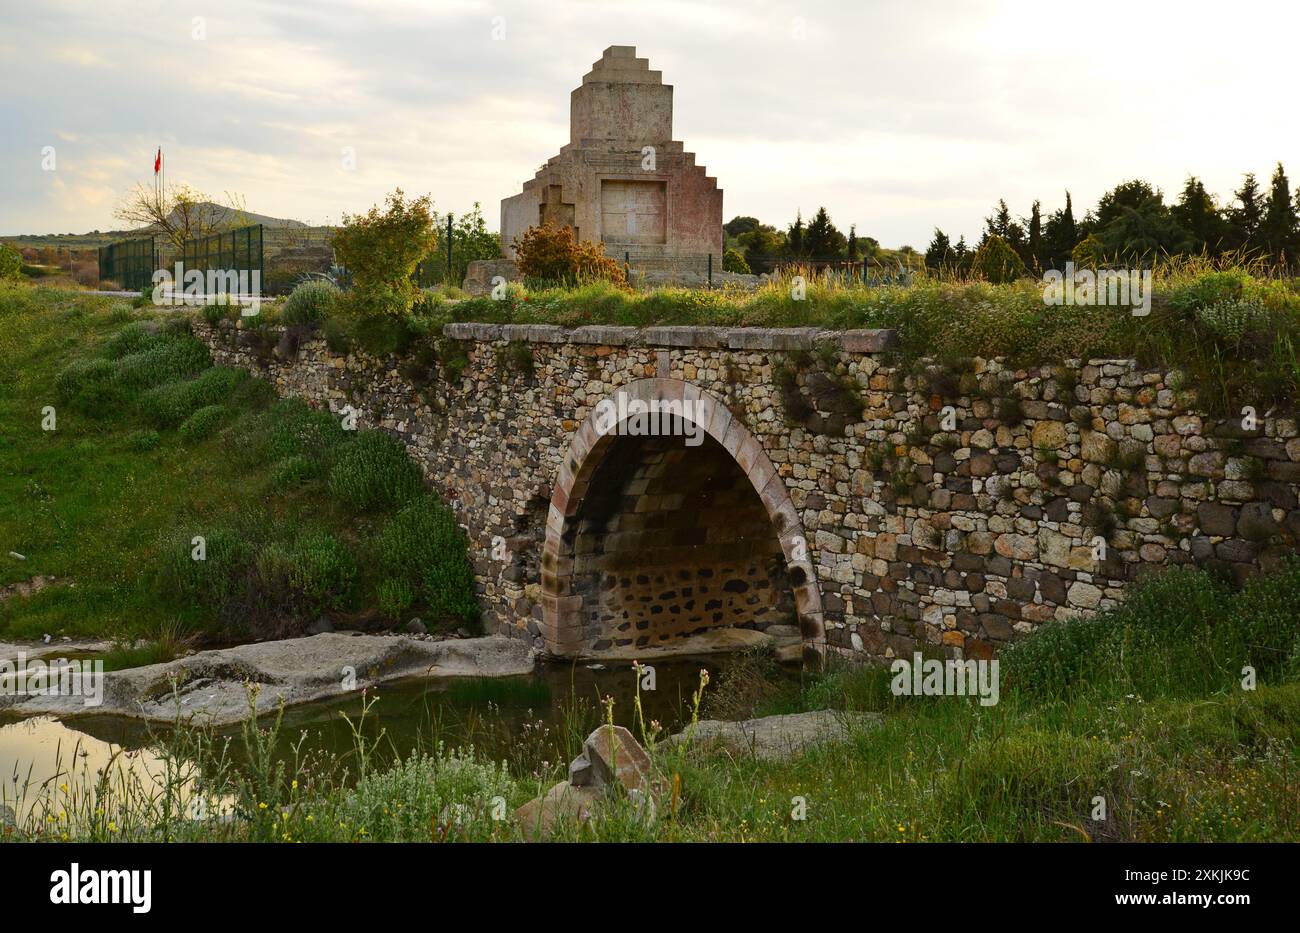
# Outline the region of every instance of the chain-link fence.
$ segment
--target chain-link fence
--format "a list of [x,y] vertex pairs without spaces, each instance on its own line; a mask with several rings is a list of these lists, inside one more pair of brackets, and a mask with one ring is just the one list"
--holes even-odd
[[139,291],[151,283],[157,260],[154,237],[146,237],[113,243],[97,249],[99,282],[116,283],[126,290]]

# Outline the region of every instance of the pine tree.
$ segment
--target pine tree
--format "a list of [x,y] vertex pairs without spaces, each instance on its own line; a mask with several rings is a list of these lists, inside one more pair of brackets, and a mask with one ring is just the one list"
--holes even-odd
[[956,245],[952,250],[952,260],[955,267],[960,274],[965,274],[969,272],[973,255],[967,244],[963,234]]
[[847,243],[847,258],[849,262],[856,262],[860,260],[860,252],[856,234],[856,225],[851,225]]
[[842,257],[846,239],[835,227],[831,221],[825,207],[820,207],[803,235],[803,249],[810,260],[817,262],[830,262],[837,261]]
[[1193,176],[1189,176],[1178,201],[1171,209],[1171,215],[1187,235],[1191,251],[1216,256],[1222,252],[1228,234],[1227,223],[1201,180]]
[[797,212],[796,222],[789,227],[786,240],[786,252],[789,257],[795,259],[802,259],[805,255],[804,238],[805,226],[800,212]]
[[993,216],[985,218],[986,228],[980,242],[981,247],[991,236],[997,236],[1014,249],[1019,254],[1023,255],[1026,250],[1026,238],[1023,226],[1013,219],[1005,200],[999,200],[998,207]]
[[936,226],[934,236],[925,254],[925,264],[928,269],[939,270],[952,261],[953,253],[949,238]]
[[1071,193],[1067,190],[1065,207],[1050,214],[1044,226],[1045,256],[1042,262],[1043,268],[1061,268],[1070,257],[1072,249],[1077,243],[1080,237],[1073,214]]
[[1275,263],[1293,265],[1300,249],[1300,222],[1291,198],[1289,183],[1280,161],[1271,179],[1270,190],[1260,225],[1260,245]]
[[1250,252],[1256,250],[1260,245],[1256,242],[1263,214],[1263,202],[1254,173],[1247,173],[1244,177],[1242,188],[1233,193],[1237,204],[1229,210],[1230,229],[1229,234],[1230,247]]
[[1036,270],[1042,268],[1043,248],[1041,209],[1040,203],[1036,198],[1032,205],[1028,228],[1028,238],[1026,262]]

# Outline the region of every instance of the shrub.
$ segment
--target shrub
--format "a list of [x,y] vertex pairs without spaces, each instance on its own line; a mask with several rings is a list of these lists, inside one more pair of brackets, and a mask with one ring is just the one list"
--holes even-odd
[[472,751],[446,753],[439,744],[436,755],[415,754],[387,770],[367,772],[341,802],[318,821],[322,826],[344,827],[353,839],[364,830],[364,837],[389,841],[428,842],[433,832],[487,839],[500,828],[492,818],[491,808],[494,798],[511,799],[518,795],[505,763],[498,764],[476,761]]
[[161,435],[156,430],[146,429],[133,432],[127,437],[126,444],[132,450],[138,452],[147,452],[158,448],[161,442]]
[[324,472],[320,463],[307,456],[299,454],[284,458],[275,464],[272,473],[272,487],[280,491],[287,491],[301,486],[323,476]]
[[465,538],[451,511],[433,496],[424,495],[411,502],[387,523],[378,539],[377,548],[381,569],[389,583],[386,588],[391,597],[404,593],[406,588],[425,602],[435,616],[454,619],[476,627],[479,613],[474,594],[472,569],[469,563]]
[[1122,603],[1093,617],[1046,623],[1030,636],[1009,646],[1001,656],[1008,683],[1032,697],[1054,696],[1081,687],[1142,695],[1202,695],[1234,685],[1243,665],[1250,662],[1262,675],[1283,669],[1293,648],[1296,630],[1294,612],[1282,608],[1300,602],[1300,560],[1291,557],[1281,572],[1254,582],[1235,596],[1208,572],[1181,567],[1171,568],[1131,586]]
[[325,319],[333,312],[341,292],[329,279],[313,278],[302,282],[295,287],[284,303],[280,312],[282,321],[287,324],[307,324]]
[[248,568],[254,552],[244,535],[229,529],[212,529],[199,532],[204,538],[204,559],[196,560],[193,555],[195,546],[191,540],[197,533],[191,530],[179,533],[163,542],[159,574],[159,587],[163,594],[183,607],[215,613],[244,589]]
[[363,511],[400,505],[418,495],[422,487],[422,478],[418,467],[410,460],[401,442],[380,431],[363,431],[341,451],[330,473],[329,485],[331,494],[342,503],[354,510]]
[[390,617],[395,619],[412,605],[416,597],[415,591],[411,584],[405,580],[397,578],[387,578],[380,582],[377,592],[377,597],[380,610]]
[[734,248],[726,250],[723,257],[722,270],[726,272],[745,274],[751,274],[751,269],[743,254]]
[[1026,274],[1023,260],[1009,244],[999,236],[991,234],[976,252],[973,263],[973,271],[987,282],[994,284],[1009,283]]
[[263,547],[257,556],[255,564],[256,586],[266,612],[272,619],[288,617],[297,618],[313,617],[326,610],[341,607],[350,595],[357,572],[356,563],[344,545],[327,531],[309,530],[299,534],[291,545],[272,543]]
[[268,409],[246,422],[231,449],[243,462],[251,465],[275,463],[301,455],[316,465],[322,475],[333,462],[337,451],[350,440],[335,416],[328,412],[315,410],[299,399],[278,400]]
[[1173,287],[1169,294],[1169,304],[1174,308],[1189,315],[1194,315],[1198,310],[1217,303],[1240,299],[1252,278],[1243,270],[1233,269],[1203,274]]
[[211,366],[211,357],[206,347],[198,339],[188,337],[184,338],[165,338],[139,352],[129,354],[118,360],[114,381],[132,396],[142,390],[174,380],[188,377],[207,369]]
[[602,245],[588,241],[574,242],[572,228],[543,225],[529,228],[514,243],[519,269],[525,277],[549,284],[575,285],[598,280],[606,280],[619,285],[627,285],[626,274],[617,261],[607,256]]
[[528,377],[533,376],[535,369],[535,363],[531,347],[526,341],[511,341],[506,347],[497,351],[497,362],[498,376],[504,380],[512,372]]
[[205,439],[212,435],[229,413],[228,409],[224,406],[219,404],[212,404],[197,409],[181,424],[178,432],[182,440],[186,443],[196,443]]
[[458,383],[461,379],[465,370],[469,363],[469,357],[464,347],[460,342],[447,338],[439,338],[436,344],[437,359],[445,381],[449,383]]
[[398,188],[387,200],[387,210],[381,211],[377,205],[364,215],[344,216],[342,227],[334,235],[333,246],[340,263],[347,267],[355,283],[356,300],[349,305],[355,310],[370,313],[406,313],[410,308],[415,290],[411,276],[419,262],[436,243],[431,203],[427,196],[408,201]]
[[141,391],[173,379],[183,378],[211,366],[211,360],[206,348],[198,340],[157,334],[138,326],[128,326],[106,342],[102,351],[107,358],[74,361],[57,374],[55,381],[56,394],[61,402],[91,415],[103,415],[136,399]]
[[21,254],[9,244],[0,242],[0,282],[18,280],[21,276],[23,261]]
[[140,397],[140,409],[146,420],[154,426],[161,429],[176,426],[201,408],[218,405],[230,396],[240,382],[249,378],[245,371],[225,367],[218,367],[207,370],[195,378],[185,381],[165,383],[146,392]]
[[135,322],[123,327],[104,342],[100,349],[100,355],[106,359],[115,360],[143,351],[164,341],[156,326]]
[[58,400],[69,407],[93,415],[105,414],[118,400],[112,389],[113,377],[118,369],[112,361],[101,359],[75,360],[55,376],[55,390]]

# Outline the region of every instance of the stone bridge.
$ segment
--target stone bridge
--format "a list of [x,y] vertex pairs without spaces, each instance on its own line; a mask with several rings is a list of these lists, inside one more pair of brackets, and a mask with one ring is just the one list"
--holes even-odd
[[[270,341],[229,321],[213,327],[194,323],[220,363],[244,366],[273,381],[279,391],[337,411],[351,404],[362,426],[387,430],[403,440],[466,528],[488,629],[530,639],[555,655],[574,658],[667,645],[725,626],[757,630],[797,624],[805,664],[819,664],[827,652],[884,658],[935,645],[951,656],[986,657],[999,645],[1043,622],[1109,606],[1145,569],[1178,563],[1202,563],[1240,579],[1294,549],[1300,534],[1300,441],[1295,420],[1262,415],[1253,429],[1200,416],[1177,374],[1147,371],[1126,360],[1071,361],[1064,366],[1012,372],[995,359],[905,368],[894,358],[890,332],[787,329],[450,324],[445,327],[441,362],[333,354],[317,336],[289,331]],[[651,425],[641,406],[667,414]]]

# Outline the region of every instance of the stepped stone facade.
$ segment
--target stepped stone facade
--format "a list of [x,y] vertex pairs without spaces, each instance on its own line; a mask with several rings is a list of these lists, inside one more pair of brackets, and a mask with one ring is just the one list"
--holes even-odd
[[673,86],[662,84],[661,73],[650,69],[647,59],[637,57],[633,46],[610,46],[571,95],[570,141],[517,194],[501,202],[501,229],[503,248],[508,258],[514,258],[513,241],[531,226],[547,224],[572,227],[577,239],[603,243],[608,254],[621,260],[626,253],[640,268],[698,264],[699,259],[711,253],[720,269],[722,249],[722,192],[717,183],[672,134]]
[[[987,657],[1000,645],[1044,622],[1109,607],[1141,575],[1170,565],[1195,563],[1240,580],[1294,552],[1300,539],[1300,428],[1294,418],[1267,414],[1251,427],[1204,417],[1178,373],[1143,370],[1130,360],[1086,360],[1024,371],[979,358],[962,374],[900,367],[888,351],[890,332],[688,327],[627,328],[449,324],[444,335],[462,346],[469,362],[459,375],[417,369],[411,360],[334,354],[312,333],[273,333],[194,322],[218,362],[247,368],[273,382],[279,392],[336,411],[349,404],[360,411],[360,427],[386,430],[403,441],[465,527],[488,628],[523,637],[561,657],[661,644],[720,625],[762,629],[797,623],[806,663],[818,663],[827,651],[862,657],[906,656],[924,644],[956,657]],[[693,416],[701,443],[601,429],[600,404],[620,394],[645,401],[710,402]]]

